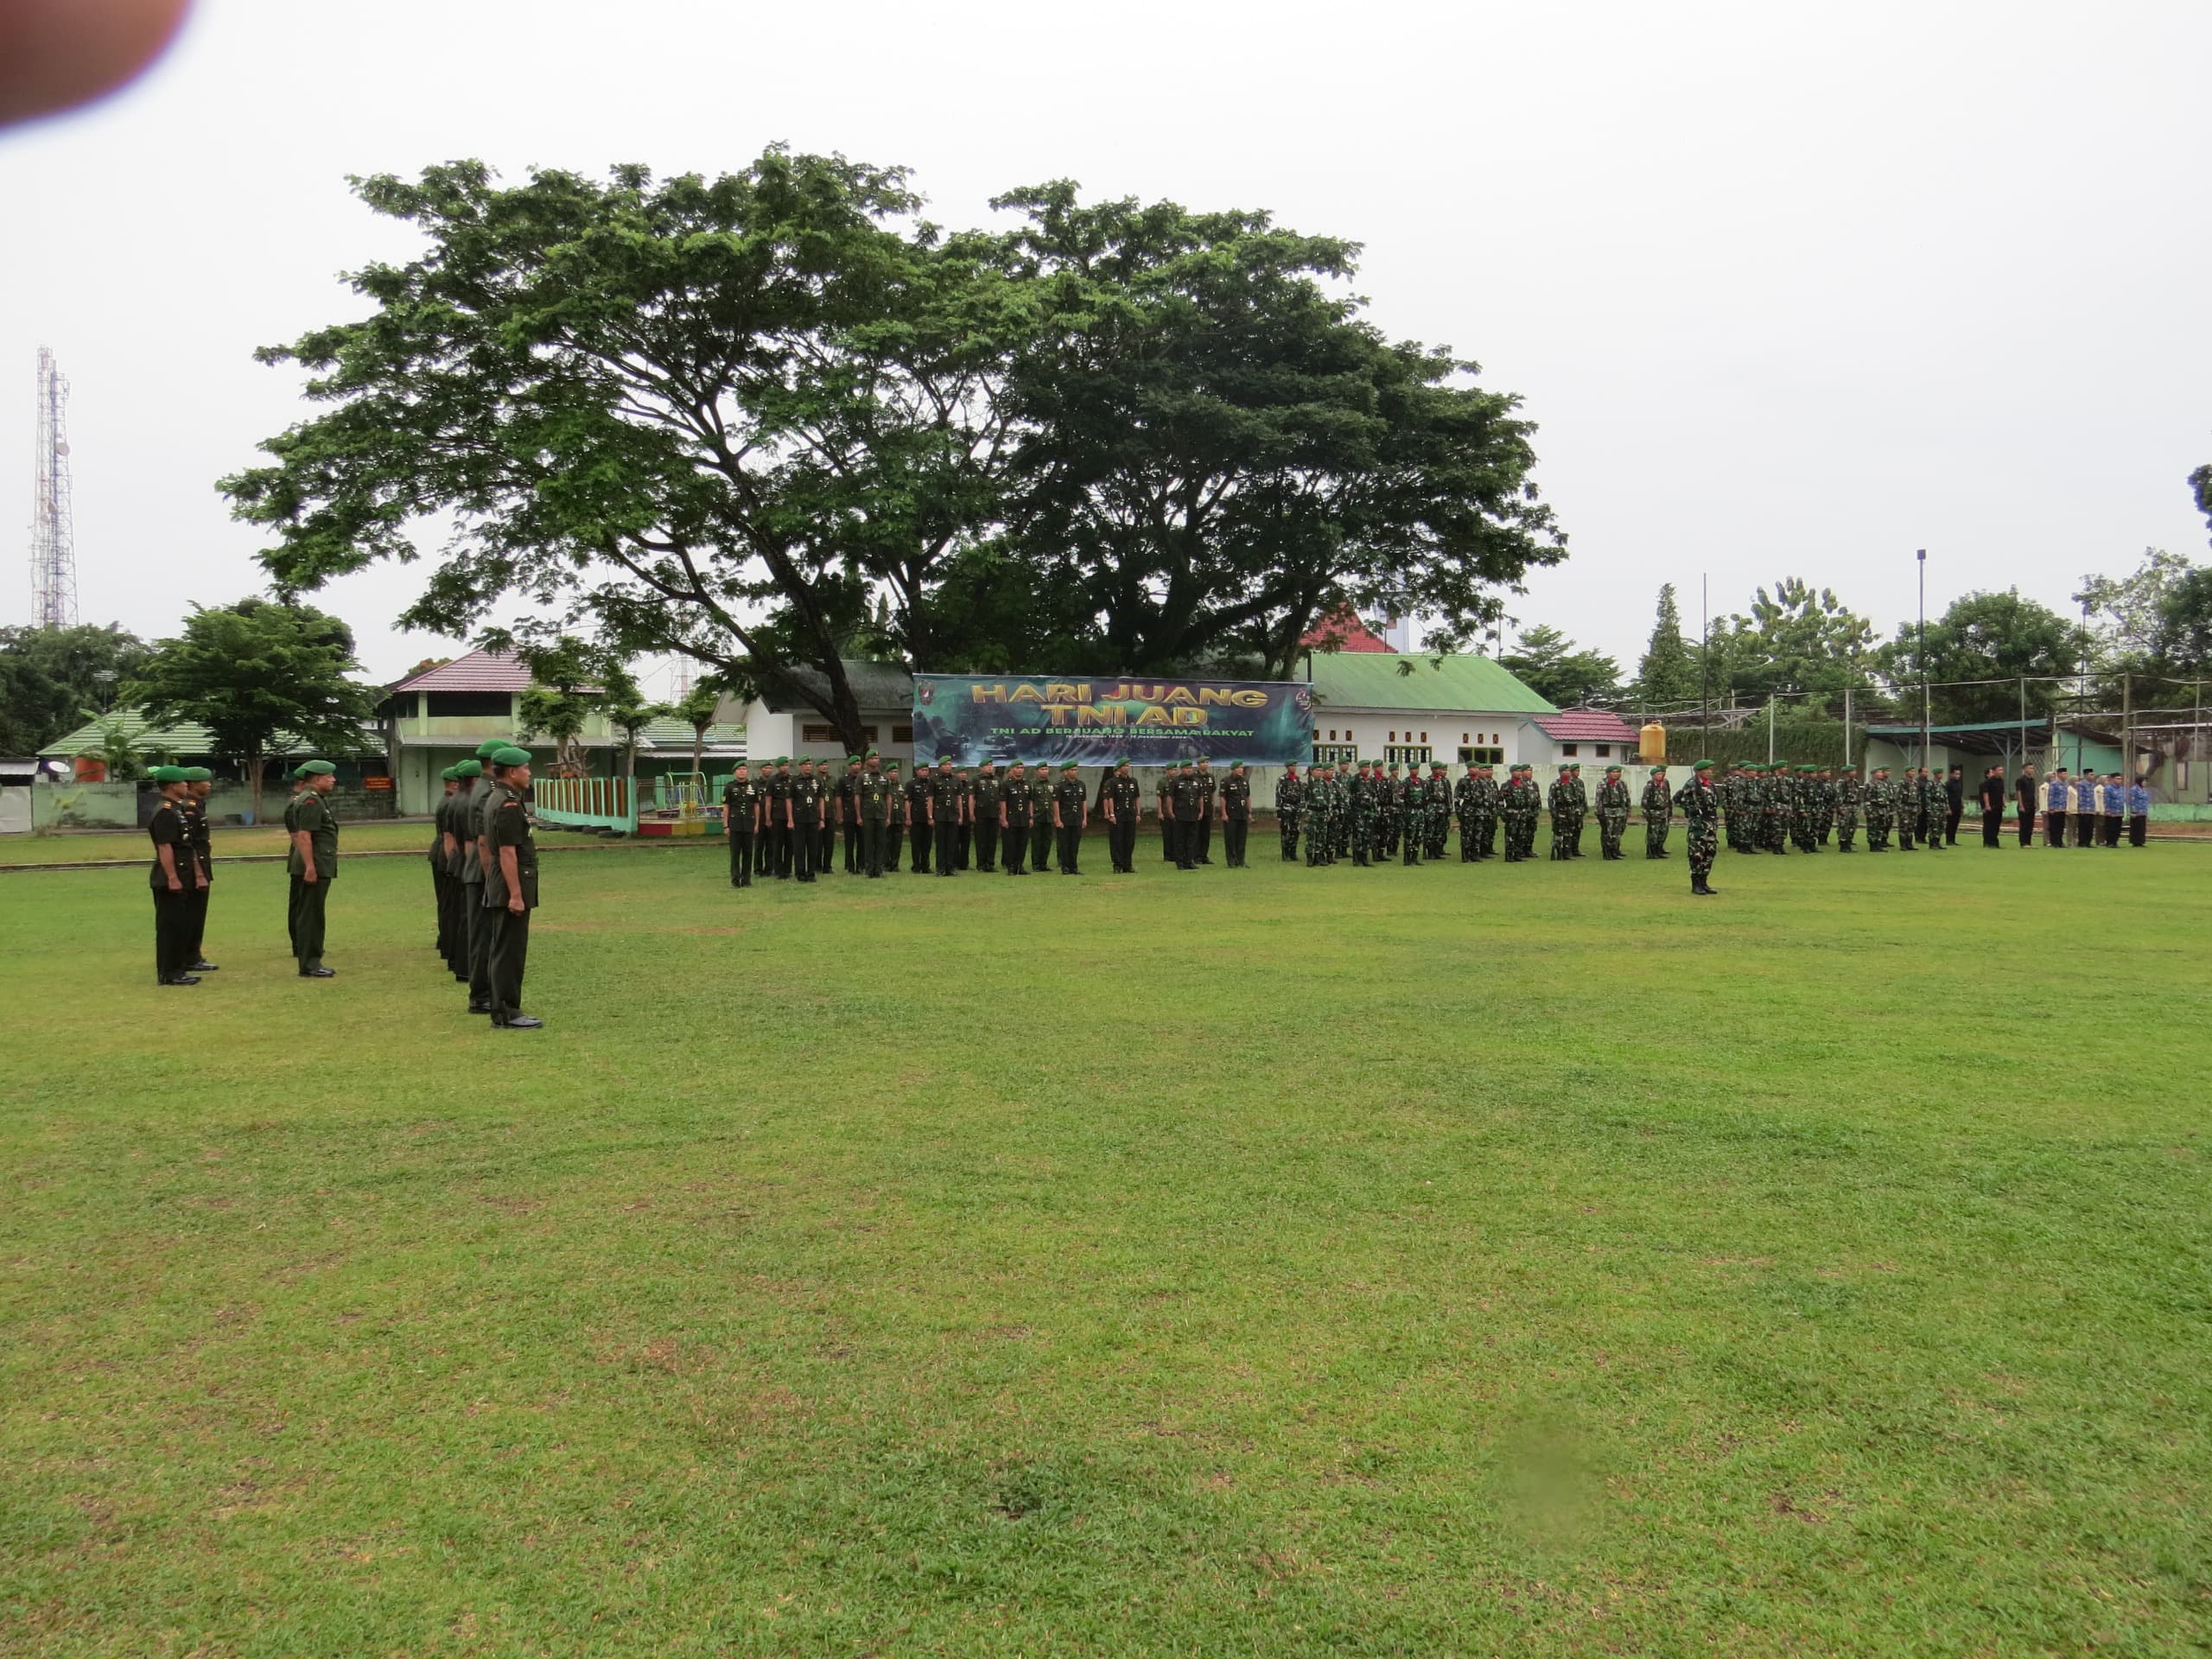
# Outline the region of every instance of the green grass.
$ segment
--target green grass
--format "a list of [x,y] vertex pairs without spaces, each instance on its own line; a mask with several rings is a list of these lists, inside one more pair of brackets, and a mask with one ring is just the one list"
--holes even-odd
[[[134,830],[82,831],[0,836],[0,866],[150,861],[150,844],[143,830]],[[402,850],[425,853],[432,832],[429,820],[398,822],[357,821],[341,825],[341,851],[351,854]],[[217,857],[283,855],[287,839],[280,823],[251,826],[218,826],[213,830],[213,846]],[[590,835],[548,831],[543,843],[550,847],[663,847],[666,843],[655,840],[611,840]]]
[[1692,902],[1674,861],[1465,868],[1212,871],[1113,878],[1094,836],[1089,876],[726,887],[717,851],[549,861],[528,995],[543,1033],[490,1033],[430,957],[425,873],[400,859],[347,868],[330,907],[332,982],[301,982],[283,957],[281,868],[225,871],[208,946],[224,969],[196,991],[156,990],[142,875],[25,874],[0,886],[0,974],[16,1037],[0,1123],[12,1198],[0,1219],[0,1649],[71,1654],[2184,1654],[2212,1641],[2206,1140],[2208,868],[2198,848],[1722,859],[1719,899]]

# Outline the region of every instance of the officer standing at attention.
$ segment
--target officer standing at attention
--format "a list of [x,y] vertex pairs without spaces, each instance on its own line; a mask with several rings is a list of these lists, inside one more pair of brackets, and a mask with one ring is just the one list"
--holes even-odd
[[880,879],[884,869],[886,838],[895,783],[884,771],[878,750],[869,749],[863,759],[864,768],[855,781],[855,804],[861,836],[860,871],[868,879]]
[[1213,763],[1201,754],[1199,758],[1199,790],[1202,798],[1199,810],[1199,851],[1194,858],[1194,862],[1208,865],[1214,861],[1214,791],[1221,788],[1221,779],[1214,778]]
[[815,881],[814,860],[819,849],[819,838],[828,800],[823,783],[810,758],[800,758],[798,772],[791,781],[785,803],[787,832],[792,846],[791,857],[795,880],[803,884]]
[[962,791],[949,755],[939,755],[937,771],[931,780],[931,801],[938,876],[948,878],[956,873],[958,837],[963,804]]
[[158,766],[149,773],[160,799],[147,828],[155,855],[149,874],[155,911],[157,985],[189,987],[201,982],[187,969],[190,958],[187,951],[188,911],[197,880],[197,867],[181,804],[188,786],[183,767]]
[[507,739],[489,739],[480,744],[475,759],[477,769],[462,804],[455,809],[454,821],[461,839],[462,906],[467,935],[466,965],[469,990],[468,1012],[488,1014],[490,1009],[489,950],[493,925],[485,906],[483,864],[484,817],[486,804],[496,786],[488,757],[511,746]]
[[1274,806],[1279,833],[1281,855],[1283,861],[1295,861],[1300,829],[1300,816],[1306,786],[1299,775],[1295,762],[1286,766],[1275,788]]
[[1068,875],[1079,874],[1079,856],[1089,808],[1088,795],[1079,774],[1077,761],[1064,762],[1055,790],[1053,806],[1060,872]]
[[1600,832],[1601,858],[1610,862],[1624,859],[1623,842],[1630,813],[1630,799],[1620,765],[1609,765],[1598,792],[1595,805]]
[[1036,873],[1045,873],[1052,858],[1056,832],[1053,814],[1053,788],[1050,766],[1041,760],[1033,765],[1030,785],[1031,810],[1031,847],[1030,868]]
[[183,804],[199,885],[189,894],[186,972],[197,975],[217,970],[218,965],[205,958],[203,946],[208,906],[212,887],[212,836],[205,803],[212,791],[212,773],[207,767],[184,767],[187,787]]
[[849,757],[845,774],[838,782],[837,798],[844,836],[843,869],[847,874],[860,874],[864,867],[862,845],[865,833],[860,812],[860,785],[865,758],[860,754]]
[[429,847],[428,858],[433,878],[436,953],[450,966],[452,957],[452,924],[456,912],[452,901],[456,883],[451,874],[447,824],[452,802],[461,789],[454,767],[448,766],[440,772],[445,789],[433,811],[433,832]]
[[1220,795],[1226,865],[1231,868],[1245,868],[1250,813],[1250,781],[1243,759],[1232,761],[1228,776],[1222,780]]
[[1174,783],[1180,769],[1177,762],[1170,759],[1163,766],[1154,785],[1155,808],[1160,829],[1163,862],[1179,864],[1178,836],[1173,799]]
[[728,843],[729,881],[734,889],[751,887],[761,799],[759,785],[750,779],[748,765],[741,760],[734,765],[732,779],[726,785],[722,795],[723,823]]
[[1669,856],[1666,847],[1672,816],[1672,800],[1664,765],[1654,765],[1640,802],[1646,830],[1646,860],[1663,859]]
[[756,863],[779,880],[790,880],[792,871],[792,852],[790,823],[789,796],[792,780],[789,757],[777,757],[770,772],[761,779],[764,788],[763,839]]
[[2018,844],[2024,849],[2031,844],[2040,804],[2040,789],[2033,762],[2024,763],[2013,787],[2017,803]]
[[468,889],[463,885],[464,855],[474,844],[464,821],[476,779],[481,774],[481,762],[473,758],[459,763],[450,769],[455,785],[454,793],[441,804],[438,818],[448,877],[448,892],[451,914],[448,926],[447,966],[457,982],[466,983],[469,977],[468,946],[470,915],[467,906]]
[[1005,872],[1010,875],[1026,874],[1031,830],[1033,804],[1031,785],[1026,765],[1018,759],[1012,760],[1000,793],[999,822]]
[[1141,815],[1142,786],[1131,772],[1129,759],[1126,756],[1119,757],[1102,791],[1104,814],[1109,825],[1109,852],[1114,870],[1134,874],[1134,851]]
[[933,788],[926,759],[917,760],[915,772],[906,786],[906,810],[911,845],[910,873],[929,874],[934,834],[932,810]]
[[1712,760],[1701,760],[1693,763],[1693,778],[1674,796],[1673,804],[1682,809],[1688,843],[1692,893],[1696,896],[1713,896],[1718,893],[1707,880],[1718,849],[1717,821],[1719,811],[1716,794],[1711,779]]
[[1001,801],[1002,781],[996,773],[995,760],[986,757],[970,788],[969,810],[974,827],[976,868],[982,873],[995,873],[1001,823]]
[[2009,791],[2001,766],[1993,765],[1987,768],[1977,793],[1982,817],[1981,829],[1984,847],[1993,849],[2000,844],[2003,814]]
[[289,931],[299,977],[329,978],[335,973],[322,964],[327,893],[336,872],[338,826],[327,806],[327,797],[335,785],[334,768],[327,760],[312,760],[301,764],[294,774],[302,786],[288,806],[283,821],[291,844],[287,863],[290,879]]
[[1196,827],[1204,807],[1205,792],[1199,782],[1195,766],[1186,760],[1176,770],[1172,780],[1171,800],[1173,854],[1178,869],[1186,871],[1196,869]]
[[493,988],[491,1022],[494,1028],[537,1029],[543,1021],[522,1012],[521,1001],[531,912],[537,905],[537,869],[534,841],[524,797],[531,779],[529,752],[511,747],[493,756],[499,786],[488,814],[487,840],[494,869],[487,885],[487,899],[496,880],[497,904],[491,961]]
[[907,843],[906,822],[907,799],[899,763],[894,759],[885,763],[883,768],[887,783],[887,818],[883,836],[883,868],[887,872],[895,872],[899,868]]

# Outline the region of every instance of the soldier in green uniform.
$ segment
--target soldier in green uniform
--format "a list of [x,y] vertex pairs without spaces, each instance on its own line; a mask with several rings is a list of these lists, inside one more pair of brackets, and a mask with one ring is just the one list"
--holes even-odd
[[722,818],[728,845],[729,883],[734,889],[751,887],[762,798],[759,785],[751,779],[748,764],[741,760],[734,764],[733,776],[722,792]]
[[475,845],[467,822],[475,784],[482,770],[481,762],[471,757],[451,768],[456,785],[454,794],[442,804],[439,820],[450,880],[452,917],[447,965],[458,982],[467,983],[470,975],[469,949],[472,921],[471,900],[480,902],[480,883],[473,888],[467,880],[467,864]]
[[1076,761],[1064,762],[1054,790],[1053,813],[1058,843],[1058,864],[1062,874],[1079,875],[1079,857],[1089,807],[1089,798]]
[[887,819],[883,838],[884,849],[883,865],[887,871],[894,872],[899,868],[903,852],[907,844],[907,826],[908,793],[900,776],[901,767],[895,759],[885,762],[883,769],[888,785],[887,796]]
[[187,973],[199,975],[217,970],[218,965],[206,959],[203,948],[208,905],[212,889],[212,836],[205,803],[212,791],[212,772],[207,767],[184,767],[187,787],[183,805],[199,885],[189,892],[188,903]]
[[934,836],[933,806],[933,782],[925,756],[917,759],[914,775],[905,787],[909,833],[912,847],[910,873],[929,874]]
[[1279,849],[1282,861],[1295,861],[1297,854],[1301,809],[1308,787],[1299,775],[1295,762],[1287,765],[1275,787],[1274,803],[1279,836]]
[[1034,873],[1044,873],[1051,865],[1055,839],[1052,778],[1049,764],[1040,760],[1033,766],[1031,779],[1031,848],[1030,868]]
[[159,986],[192,986],[200,982],[199,976],[188,971],[188,910],[199,878],[182,804],[188,785],[184,768],[165,766],[154,768],[149,774],[160,798],[147,827],[154,855],[149,871],[149,886],[155,911],[156,980]]
[[1242,759],[1232,761],[1227,776],[1221,780],[1219,797],[1226,868],[1247,868],[1246,852],[1249,836],[1250,810],[1250,780]]
[[1880,852],[1889,850],[1895,805],[1894,789],[1890,780],[1888,767],[1875,767],[1865,791],[1865,814],[1868,851]]
[[1532,860],[1540,813],[1542,807],[1542,791],[1533,778],[1533,767],[1526,762],[1513,768],[1513,777],[1503,795],[1509,863]]
[[787,830],[792,845],[791,854],[794,881],[812,884],[816,880],[816,857],[821,850],[823,822],[835,812],[831,785],[817,771],[810,758],[801,757],[789,786],[785,802]]
[[1410,868],[1421,865],[1427,841],[1428,796],[1432,785],[1423,777],[1418,766],[1408,766],[1402,783],[1396,785],[1395,806],[1402,867]]
[[1839,850],[1845,853],[1855,851],[1854,842],[1859,829],[1864,798],[1864,790],[1856,767],[1846,767],[1836,780],[1836,829]]
[[338,861],[338,825],[327,807],[327,798],[335,784],[334,767],[327,760],[311,760],[301,764],[294,774],[302,785],[283,814],[289,845],[287,870],[291,880],[288,923],[299,976],[322,978],[334,977],[334,971],[323,965],[327,899]]
[[969,766],[963,765],[955,767],[954,785],[959,813],[956,823],[956,868],[963,873],[970,868],[975,830],[973,821],[973,782]]
[[864,868],[861,843],[865,835],[859,810],[860,784],[863,771],[864,756],[849,756],[844,775],[837,781],[836,803],[844,839],[843,871],[849,874],[861,874]]
[[1177,868],[1188,872],[1197,868],[1197,826],[1205,806],[1205,794],[1194,765],[1186,760],[1179,766],[1173,779],[1170,809],[1173,816]]
[[1141,821],[1143,794],[1141,784],[1132,775],[1128,756],[1119,757],[1102,791],[1103,810],[1109,826],[1109,848],[1115,871],[1134,874],[1134,850]]
[[985,758],[971,785],[969,804],[972,822],[976,866],[981,873],[995,873],[1001,817],[1001,781],[997,773],[994,759]]
[[1478,766],[1473,798],[1476,815],[1476,855],[1478,862],[1496,856],[1500,792],[1491,764],[1484,763]]
[[494,1028],[537,1029],[543,1020],[522,1012],[522,995],[531,912],[538,903],[538,877],[534,840],[524,796],[531,780],[530,753],[516,747],[499,750],[493,758],[499,785],[487,814],[487,846],[491,864],[486,880],[487,902],[493,902],[495,924],[491,957],[493,987],[491,1023]]
[[1693,776],[1674,797],[1673,805],[1682,809],[1688,843],[1692,893],[1698,896],[1711,896],[1716,893],[1707,880],[1718,848],[1716,825],[1719,802],[1710,777],[1713,764],[1708,759],[1693,762]]
[[861,845],[859,869],[868,879],[880,879],[884,869],[887,832],[896,783],[883,768],[879,752],[871,748],[863,759],[863,770],[855,779],[854,796]]
[[933,831],[933,850],[938,877],[949,877],[956,874],[959,831],[963,808],[963,793],[950,756],[939,755],[937,769],[931,778],[930,805]]
[[1211,770],[1210,757],[1202,755],[1197,758],[1195,773],[1198,782],[1202,800],[1202,812],[1197,826],[1193,862],[1201,865],[1211,865],[1211,826],[1218,780]]
[[[1664,764],[1654,766],[1641,798],[1641,806],[1646,830],[1646,860],[1668,858],[1667,844],[1672,817],[1672,799]],[[1716,790],[1716,809],[1718,812],[1719,793]]]
[[433,880],[436,952],[450,969],[453,957],[453,931],[459,911],[454,900],[459,883],[451,866],[448,828],[450,809],[461,787],[454,767],[449,766],[441,772],[443,791],[433,810],[433,828],[427,855]]
[[1001,840],[1005,873],[1010,875],[1026,875],[1033,808],[1032,785],[1026,764],[1017,758],[1011,761],[1001,789],[999,815]]
[[1624,857],[1623,842],[1631,808],[1631,799],[1619,765],[1608,765],[1596,798],[1595,809],[1600,832],[1602,861],[1618,861]]
[[1548,792],[1547,804],[1551,822],[1550,860],[1556,861],[1565,861],[1573,856],[1572,843],[1573,810],[1570,767],[1563,763],[1558,767],[1556,778]]

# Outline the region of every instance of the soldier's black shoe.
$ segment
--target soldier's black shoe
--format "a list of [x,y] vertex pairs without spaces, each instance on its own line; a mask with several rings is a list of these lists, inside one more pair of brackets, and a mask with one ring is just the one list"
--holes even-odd
[[543,1022],[537,1018],[525,1014],[518,1014],[505,1020],[494,1017],[492,1022],[493,1028],[513,1029],[535,1029],[543,1027]]
[[298,977],[327,978],[336,976],[335,970],[320,965],[310,968],[302,968],[298,970]]
[[189,963],[186,971],[196,974],[201,974],[218,970],[218,964],[203,959]]
[[492,1004],[487,1001],[472,999],[467,1005],[466,1012],[471,1014],[491,1014],[494,1011]]
[[160,986],[188,986],[195,985],[201,982],[197,976],[188,973],[157,981]]

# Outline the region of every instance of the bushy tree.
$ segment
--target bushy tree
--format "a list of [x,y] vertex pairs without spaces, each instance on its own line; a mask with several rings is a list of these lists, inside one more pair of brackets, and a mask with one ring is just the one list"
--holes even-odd
[[1580,650],[1558,629],[1539,624],[1521,632],[1515,652],[1500,655],[1499,662],[1544,699],[1560,706],[1576,706],[1613,696],[1618,688],[1618,665],[1614,658],[1593,651]]
[[[2075,664],[2079,631],[2065,619],[2013,588],[2004,592],[1974,592],[1959,598],[1926,627],[1924,653],[1917,620],[1899,625],[1895,639],[1875,653],[1878,666],[1900,689],[1899,704],[1916,719],[1922,708],[1917,689],[1923,681],[1934,683],[1929,704],[1937,723],[1979,723],[2017,719],[2022,711],[2020,676],[2027,676],[2026,709],[2031,721],[2048,717],[2058,691],[2048,677],[2065,675]],[[1943,683],[1974,681],[1997,682],[1987,684]]]
[[1660,588],[1655,625],[1631,689],[1641,702],[1662,707],[1697,701],[1701,692],[1700,663],[1682,636],[1675,588],[1670,582]]
[[377,696],[373,689],[349,677],[359,671],[351,632],[340,619],[305,605],[249,597],[227,607],[194,607],[179,637],[157,640],[125,696],[140,705],[149,725],[190,721],[208,728],[217,752],[240,760],[247,770],[253,815],[260,819],[262,777],[267,758],[280,733],[314,748],[345,754],[360,752]]
[[86,720],[107,710],[118,687],[134,678],[148,655],[148,647],[136,636],[113,625],[58,628],[17,626],[0,628],[0,754],[30,755]]
[[2173,588],[2193,568],[2190,559],[2158,548],[2146,548],[2136,569],[2126,576],[2085,575],[2072,599],[2086,607],[2091,620],[2090,658],[2093,666],[2119,669],[2146,664],[2156,656],[2167,597]]

